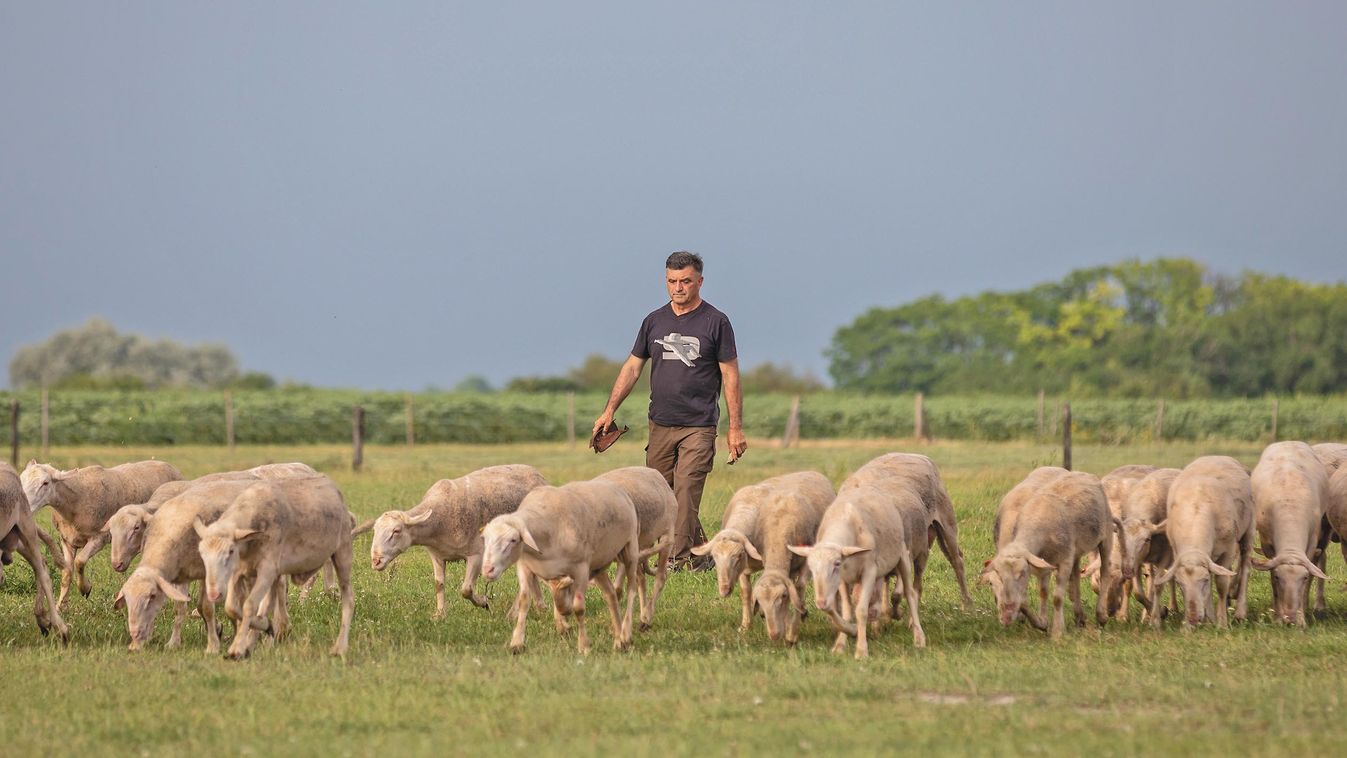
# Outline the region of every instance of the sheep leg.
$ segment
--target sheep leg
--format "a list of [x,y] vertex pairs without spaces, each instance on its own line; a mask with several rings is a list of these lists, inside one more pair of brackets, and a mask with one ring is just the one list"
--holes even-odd
[[75,556],[75,569],[79,578],[79,589],[84,598],[90,595],[92,587],[85,574],[85,567],[90,560],[107,545],[110,540],[110,531],[101,531],[81,548]]
[[[1071,600],[1071,609],[1072,621],[1076,621],[1076,626],[1086,626],[1086,610],[1080,601],[1080,571],[1072,564],[1071,571],[1071,577],[1075,582],[1067,582],[1067,595]],[[1109,613],[1109,606],[1107,606],[1107,592],[1099,592],[1098,598],[1105,604],[1105,613]],[[1100,580],[1105,576],[1105,572],[1100,571]]]
[[340,591],[341,613],[341,625],[338,637],[330,653],[344,659],[349,646],[350,629],[354,614],[354,592],[352,579],[353,559],[350,543],[346,542],[337,552],[332,559]]
[[248,656],[256,636],[255,626],[267,628],[258,621],[258,616],[272,588],[277,572],[269,563],[259,566],[250,591],[244,599],[240,613],[240,620],[236,625],[235,635],[225,657],[229,659],[238,660]]
[[512,654],[519,654],[525,652],[526,624],[527,616],[532,603],[531,594],[541,595],[541,591],[531,573],[521,565],[517,565],[517,572],[520,589],[514,604],[515,624],[508,648]]
[[868,561],[858,585],[859,595],[854,607],[857,636],[855,655],[856,660],[868,658],[868,618],[870,614],[870,606],[879,578],[873,561]]
[[963,610],[968,611],[972,609],[974,605],[973,599],[968,589],[965,572],[965,566],[962,552],[958,546],[957,529],[954,525],[952,504],[948,509],[951,517],[950,525],[946,526],[941,520],[937,520],[932,524],[939,547],[953,568],[961,594]]
[[[436,608],[432,615],[432,619],[441,619],[445,617],[445,596],[446,562],[436,555],[430,554],[430,560],[434,578],[435,604]],[[471,586],[469,586],[469,600],[471,593]]]
[[[464,578],[460,588],[460,596],[470,601],[474,606],[484,609],[489,609],[490,605],[489,600],[485,595],[477,594],[474,588],[480,576],[483,558],[481,552],[466,557]],[[444,565],[447,567],[447,560]]]
[[[652,622],[654,609],[663,590],[668,577],[668,560],[672,547],[672,538],[665,540],[662,548],[656,557],[655,577],[650,599],[649,621]],[[648,628],[649,624],[645,623],[642,628]]]
[[175,649],[181,646],[182,642],[182,627],[188,615],[188,603],[175,601],[173,604],[175,609],[173,625],[170,637],[165,646],[165,649]]
[[1232,577],[1216,576],[1214,581],[1218,600],[1215,609],[1215,618],[1218,628],[1229,628],[1228,611],[1228,604],[1232,587]]
[[615,587],[605,571],[599,571],[594,576],[594,581],[601,593],[610,614],[611,626],[613,637],[614,650],[625,650],[630,645],[624,639],[620,615],[619,600]]
[[288,580],[282,575],[275,582],[271,596],[271,627],[273,638],[278,642],[286,636],[290,627],[290,620],[288,612]]
[[202,618],[207,640],[206,654],[215,654],[219,652],[220,644],[219,626],[215,614],[215,606],[206,599],[204,586],[201,591],[198,606],[199,611]]
[[[1242,538],[1240,542],[1239,564],[1236,579],[1237,583],[1235,605],[1235,619],[1239,621],[1245,621],[1248,615],[1247,602],[1247,588],[1251,569],[1253,530],[1252,527]],[[1347,543],[1343,543],[1346,549]]]
[[56,602],[58,609],[63,606],[70,589],[73,577],[73,565],[75,552],[72,545],[62,537],[61,542],[61,547],[64,563],[61,574],[60,590]]
[[909,627],[913,635],[913,645],[917,648],[924,648],[926,644],[926,637],[920,621],[919,614],[920,595],[915,577],[916,568],[909,555],[900,559],[898,568],[907,606]]
[[853,624],[854,612],[854,607],[851,601],[851,589],[846,582],[841,582],[838,589],[840,610],[839,618],[835,619],[839,632],[832,647],[831,652],[838,655],[845,653],[847,645],[847,636],[854,636],[858,633]]
[[53,626],[56,629],[65,643],[69,640],[69,629],[59,613],[59,605],[54,597],[51,580],[39,543],[41,530],[28,514],[20,514],[17,525],[20,536],[20,542],[17,549],[20,554],[32,567],[37,588],[34,600],[34,615],[40,630],[45,637]]
[[1050,574],[1045,572],[1038,575],[1039,593],[1040,602],[1038,612],[1038,616],[1045,620],[1045,627],[1047,617]]
[[741,598],[741,604],[742,608],[741,617],[741,621],[739,627],[739,632],[746,632],[751,626],[752,607],[751,598],[751,579],[750,574],[746,569],[739,574],[738,581]]
[[575,625],[577,633],[577,650],[582,654],[588,654],[591,648],[587,627],[585,611],[585,591],[588,585],[588,567],[574,568],[571,575],[572,584],[559,592],[570,594],[571,614],[575,620]]
[[1056,577],[1052,593],[1053,613],[1050,633],[1052,640],[1060,640],[1065,630],[1064,610],[1065,591],[1074,575],[1077,580],[1079,575],[1070,562],[1057,566]]
[[[1325,580],[1311,577],[1315,587],[1315,602],[1313,611],[1316,618],[1322,618],[1326,616],[1325,584]],[[1313,563],[1323,572],[1326,567],[1326,550],[1321,548],[1317,553]]]

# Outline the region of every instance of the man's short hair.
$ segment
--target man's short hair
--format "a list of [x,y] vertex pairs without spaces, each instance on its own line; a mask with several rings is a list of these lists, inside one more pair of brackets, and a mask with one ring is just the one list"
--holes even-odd
[[692,266],[699,275],[703,273],[703,262],[700,255],[686,251],[678,251],[671,254],[666,261],[666,269],[671,270],[680,270]]

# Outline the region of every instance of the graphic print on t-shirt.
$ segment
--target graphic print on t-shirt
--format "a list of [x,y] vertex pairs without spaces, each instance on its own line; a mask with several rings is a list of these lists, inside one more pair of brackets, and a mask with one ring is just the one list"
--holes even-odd
[[664,347],[666,351],[663,355],[664,360],[680,360],[688,367],[694,366],[694,361],[700,357],[700,340],[695,337],[682,335],[678,333],[670,333],[662,339],[655,340],[656,343]]

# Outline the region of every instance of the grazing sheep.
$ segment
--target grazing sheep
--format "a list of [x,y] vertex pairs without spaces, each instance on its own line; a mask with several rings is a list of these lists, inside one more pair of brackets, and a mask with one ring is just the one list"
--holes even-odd
[[1311,446],[1313,453],[1327,469],[1330,477],[1347,464],[1347,444],[1339,443],[1320,443]]
[[[1184,594],[1186,629],[1196,625],[1213,615],[1221,628],[1228,625],[1227,610],[1232,590],[1236,596],[1236,620],[1244,620],[1247,614],[1247,577],[1254,530],[1254,503],[1248,471],[1241,463],[1227,456],[1203,456],[1187,465],[1171,485],[1168,497],[1165,530],[1174,557],[1170,569],[1156,580],[1157,586],[1176,580]],[[1213,606],[1211,587],[1213,574],[1219,601]]]
[[1030,473],[1025,479],[1010,490],[1001,500],[993,525],[994,548],[999,549],[1010,541],[1020,514],[1026,502],[1044,486],[1069,472],[1063,467],[1039,467]]
[[1347,466],[1343,466],[1334,473],[1329,482],[1329,497],[1326,516],[1331,528],[1340,538],[1343,557],[1347,562],[1347,515]]
[[[677,510],[677,501],[666,479],[657,470],[642,466],[619,468],[600,475],[594,480],[611,482],[622,488],[631,498],[636,509],[639,528],[639,544],[642,551],[641,564],[637,587],[640,610],[640,631],[646,631],[651,627],[655,605],[667,580],[668,559],[674,540],[674,522]],[[653,590],[647,595],[645,582],[646,564],[650,555],[656,555],[655,579]],[[623,583],[622,566],[620,565],[614,583],[620,587]]]
[[340,491],[329,478],[321,476],[256,482],[243,491],[213,524],[193,523],[200,540],[198,550],[205,568],[206,598],[213,602],[227,591],[238,597],[238,588],[245,582],[251,586],[240,610],[241,621],[226,656],[235,660],[249,655],[257,632],[272,628],[264,612],[269,598],[284,595],[284,576],[289,575],[300,583],[333,561],[341,594],[341,626],[330,654],[345,657],[355,602],[351,581],[353,521]]
[[318,475],[316,471],[305,463],[292,462],[260,465],[247,470],[212,473],[190,480],[170,481],[158,487],[146,503],[125,505],[109,518],[104,530],[81,549],[76,557],[76,566],[79,571],[106,545],[111,545],[110,556],[113,569],[120,573],[126,571],[132,559],[139,554],[149,522],[161,504],[198,483],[214,481],[276,479]]
[[[34,613],[39,629],[45,637],[54,626],[64,642],[68,641],[69,631],[59,612],[58,604],[54,597],[50,579],[39,543],[38,528],[34,521],[27,497],[24,492],[19,476],[8,463],[0,462],[0,534],[6,535],[5,539],[12,550],[17,550],[33,569],[36,586]],[[0,581],[4,572],[0,569]]]
[[766,568],[792,576],[802,592],[804,560],[792,556],[787,546],[812,543],[823,515],[835,496],[832,486],[826,477],[816,472],[797,472],[778,476],[738,489],[727,504],[720,531],[705,543],[692,549],[694,555],[711,555],[715,563],[720,597],[728,598],[737,582],[741,596],[741,613],[740,632],[750,628],[752,614],[751,575]]
[[[1060,638],[1064,630],[1064,585],[1072,601],[1075,620],[1080,626],[1086,622],[1079,589],[1079,560],[1093,551],[1098,551],[1102,565],[1107,565],[1111,555],[1113,526],[1102,485],[1096,476],[1076,472],[1058,475],[1023,502],[1009,538],[985,566],[982,579],[992,585],[997,597],[1000,622],[1007,626],[1022,614],[1038,629],[1046,629],[1047,625],[1029,610],[1025,601],[1030,574],[1038,577],[1041,596],[1046,593],[1049,575],[1056,575],[1053,597],[1053,616],[1050,632],[1053,639]],[[1096,604],[1096,621],[1102,627],[1107,621],[1108,615],[1105,603],[1110,576],[1104,571],[1101,575],[1101,591]]]
[[384,513],[372,523],[374,533],[370,551],[372,569],[383,571],[403,552],[413,546],[424,545],[430,554],[434,575],[436,608],[432,618],[443,618],[445,614],[445,584],[446,564],[451,561],[466,561],[465,575],[459,591],[461,596],[481,608],[490,607],[487,598],[474,592],[474,585],[480,573],[483,545],[481,531],[490,520],[501,514],[513,512],[529,491],[547,483],[541,473],[533,466],[514,464],[483,468],[458,478],[439,480],[428,489],[418,505],[406,511],[391,510]]
[[970,610],[974,604],[966,582],[964,558],[958,544],[957,521],[952,503],[935,464],[929,457],[920,454],[890,453],[873,459],[855,471],[839,488],[839,494],[849,487],[865,487],[879,482],[881,489],[897,491],[882,482],[889,479],[896,479],[898,483],[893,487],[914,489],[926,507],[929,515],[928,542],[936,541],[952,567],[959,587],[964,610]]
[[[838,632],[832,651],[837,654],[845,653],[848,635],[856,635],[856,659],[868,657],[867,628],[876,591],[882,593],[885,581],[891,575],[897,576],[906,600],[914,647],[925,647],[926,640],[919,618],[919,586],[911,545],[919,544],[929,550],[929,539],[923,530],[930,524],[926,504],[915,490],[895,485],[893,479],[879,479],[865,485],[846,487],[826,509],[813,546],[787,546],[790,551],[805,558],[814,583],[816,606],[831,619]],[[833,607],[837,602],[850,600],[852,619],[845,619],[845,601],[841,614]],[[910,535],[905,523],[915,513],[916,534]]]
[[1275,614],[1278,621],[1306,626],[1305,609],[1311,578],[1326,578],[1321,566],[1316,564],[1312,557],[1318,554],[1319,562],[1323,560],[1320,536],[1329,501],[1327,469],[1304,442],[1287,442],[1272,443],[1264,451],[1251,476],[1256,523],[1262,553],[1271,560],[1265,562],[1253,559],[1253,568],[1271,573]]
[[[508,649],[515,654],[525,651],[525,626],[530,603],[528,588],[538,579],[548,580],[552,587],[555,620],[559,633],[568,631],[564,616],[573,614],[578,629],[577,646],[580,653],[588,653],[590,646],[585,620],[585,590],[592,579],[600,590],[611,615],[614,649],[625,650],[631,646],[633,602],[636,594],[631,586],[639,573],[639,526],[634,503],[622,488],[609,481],[575,481],[560,487],[542,486],[528,493],[515,512],[495,517],[484,529],[483,577],[495,582],[510,565],[517,563],[520,591],[515,602],[515,626]],[[606,570],[614,561],[624,564],[628,583],[625,615],[619,619],[618,597]]]
[[87,597],[92,588],[83,571],[84,566],[75,562],[76,551],[103,532],[107,520],[120,508],[129,504],[147,502],[157,488],[166,482],[183,478],[177,469],[165,462],[152,460],[124,464],[108,469],[96,465],[68,471],[61,471],[51,466],[30,461],[20,477],[34,513],[46,506],[52,506],[54,521],[60,534],[64,561],[58,605],[63,603],[68,593],[73,575],[78,574],[80,592]]
[[[1180,473],[1180,469],[1164,468],[1151,472],[1131,489],[1118,517],[1119,524],[1116,545],[1120,575],[1114,577],[1114,582],[1132,584],[1124,591],[1130,591],[1143,606],[1142,622],[1150,621],[1157,628],[1162,620],[1155,578],[1171,565],[1173,554],[1165,531],[1169,490]],[[1149,566],[1151,572],[1144,595],[1136,591],[1136,582],[1141,578],[1143,566]],[[1112,604],[1114,593],[1110,593],[1110,610],[1117,610]]]
[[[1136,464],[1127,464],[1118,467],[1101,477],[1111,516],[1118,519],[1121,515],[1123,505],[1132,491],[1144,477],[1155,470],[1155,466]],[[1120,580],[1121,566],[1121,553],[1119,535],[1114,532],[1110,570],[1112,574],[1108,596],[1106,602],[1112,615],[1121,620],[1126,620],[1128,613],[1128,604],[1133,582]],[[1091,584],[1094,591],[1099,592],[1099,562],[1097,556],[1084,571],[1091,576]]]
[[[193,527],[195,522],[213,523],[243,491],[254,484],[256,480],[219,480],[208,482],[192,482],[179,493],[158,504],[155,516],[146,529],[143,541],[144,553],[139,565],[126,580],[114,599],[114,608],[126,608],[130,643],[128,650],[136,651],[148,643],[153,634],[154,620],[167,600],[174,600],[178,606],[168,647],[177,647],[181,642],[181,626],[186,616],[189,599],[185,589],[191,582],[204,580],[206,573],[198,549],[199,538]],[[214,604],[203,589],[199,599],[199,607],[207,634],[207,652],[218,653],[220,644]]]

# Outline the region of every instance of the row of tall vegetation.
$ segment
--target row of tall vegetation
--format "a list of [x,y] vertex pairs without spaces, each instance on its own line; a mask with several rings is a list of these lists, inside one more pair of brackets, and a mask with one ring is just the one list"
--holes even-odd
[[1341,393],[1347,386],[1347,284],[1315,284],[1250,272],[1228,277],[1187,258],[1151,260],[1075,270],[1060,280],[1013,292],[989,292],[951,299],[936,294],[894,307],[873,308],[836,333],[829,349],[830,373],[837,389],[879,393],[924,392],[932,394],[987,393],[1026,394],[1040,389],[1077,396],[1167,397],[1176,398]]

